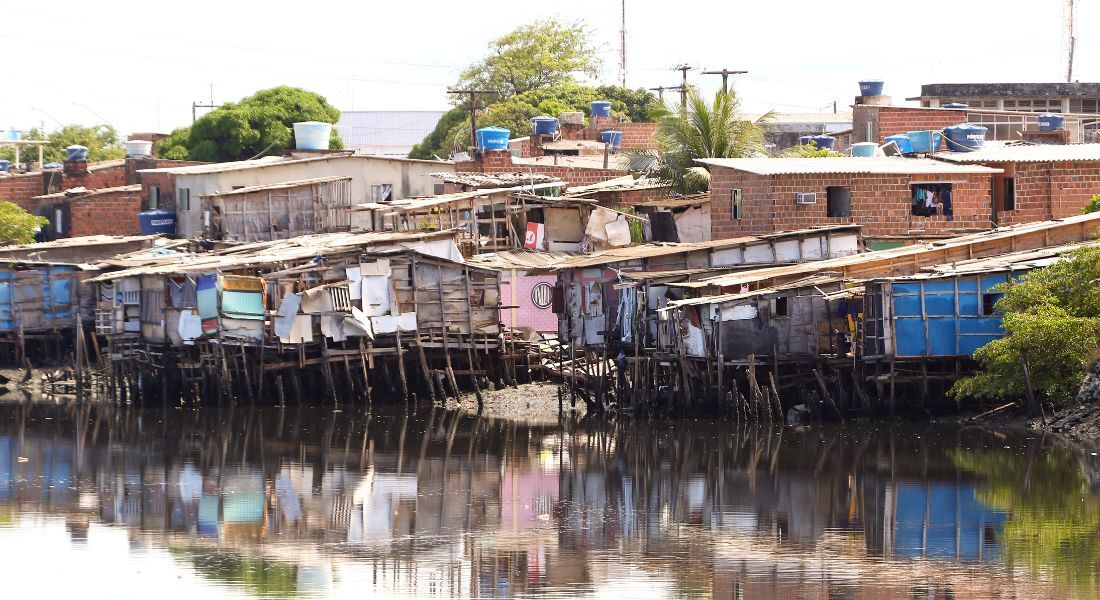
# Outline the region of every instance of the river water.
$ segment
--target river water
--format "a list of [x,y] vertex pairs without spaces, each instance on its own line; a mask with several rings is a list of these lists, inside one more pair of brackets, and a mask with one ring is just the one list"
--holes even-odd
[[12,401],[0,404],[0,561],[5,597],[168,599],[287,597],[421,598],[511,597],[923,599],[976,598],[1090,598],[1100,593],[1100,483],[1090,477],[1100,469],[1095,453],[1035,434],[1006,434],[939,426],[738,427],[724,422],[533,424],[429,410],[396,415],[330,408],[136,408]]

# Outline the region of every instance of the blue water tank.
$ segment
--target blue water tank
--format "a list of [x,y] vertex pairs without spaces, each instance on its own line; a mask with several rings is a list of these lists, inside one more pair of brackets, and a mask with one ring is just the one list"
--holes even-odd
[[609,101],[594,101],[590,103],[591,116],[610,116],[612,103]]
[[968,104],[959,102],[953,102],[942,105],[942,108],[955,109],[964,109],[968,108]]
[[11,127],[5,136],[7,140],[15,141],[20,140],[21,136],[20,132],[13,127]]
[[1053,131],[1064,128],[1064,117],[1057,114],[1042,114],[1037,117],[1040,132],[1041,131]]
[[534,134],[539,135],[551,135],[557,132],[559,127],[558,119],[548,116],[537,116],[532,119]]
[[59,169],[63,168],[63,164],[55,162],[45,163],[42,167],[44,169]]
[[138,213],[140,232],[144,235],[162,234],[163,235],[175,235],[176,231],[176,214],[172,211],[157,209]]
[[909,136],[904,134],[895,134],[897,135],[887,136],[884,141],[888,142],[893,141],[896,145],[901,153],[913,153],[911,142]]
[[859,85],[861,96],[877,96],[882,94],[884,85],[884,82],[880,80],[865,80],[859,81]]
[[312,121],[293,123],[293,128],[295,140],[295,147],[299,150],[325,150],[329,149],[332,124],[331,123]]
[[985,139],[988,128],[979,125],[965,124],[950,126],[944,128],[943,132],[947,142],[947,149],[957,151],[971,151],[980,149],[984,147]]
[[824,148],[829,150],[833,150],[835,142],[835,138],[827,135],[816,135],[811,137],[811,141],[819,148]]
[[851,151],[853,157],[874,157],[876,153],[878,146],[875,142],[860,142],[852,144]]
[[812,142],[812,140],[813,136],[809,135],[805,135],[803,136],[799,136],[799,145],[806,145]]
[[5,172],[8,170],[11,163],[7,160],[0,159],[0,172]]
[[608,130],[600,132],[600,140],[614,147],[620,146],[622,141],[622,132],[620,131]]
[[88,148],[84,146],[75,144],[64,148],[67,153],[66,160],[87,160],[87,154]]
[[480,151],[507,150],[511,131],[500,127],[491,126],[476,130],[477,146]]
[[937,131],[909,131],[907,135],[910,138],[911,148],[914,153],[928,153],[938,150],[942,141],[942,134]]

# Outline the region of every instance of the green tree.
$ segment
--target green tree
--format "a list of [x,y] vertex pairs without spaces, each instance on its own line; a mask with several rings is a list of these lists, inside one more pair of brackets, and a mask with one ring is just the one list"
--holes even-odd
[[33,215],[29,213],[16,204],[8,201],[0,201],[0,243],[9,244],[23,244],[33,242],[35,233],[49,222],[46,218]]
[[[164,158],[217,162],[248,159],[262,154],[279,154],[294,145],[292,123],[305,121],[337,122],[341,113],[322,96],[299,88],[282,86],[257,92],[236,103],[228,103],[204,115],[189,127],[177,129],[159,144],[158,155]],[[330,148],[339,149],[344,145],[334,128],[330,140]]]
[[844,155],[824,147],[817,146],[814,142],[810,143],[791,147],[780,152],[778,156],[785,158],[809,158],[832,157],[840,157]]
[[766,121],[772,117],[769,112],[755,121],[748,121],[741,113],[739,100],[734,92],[717,92],[712,103],[708,103],[700,94],[692,90],[688,92],[686,105],[676,110],[670,108],[661,120],[657,133],[657,140],[666,154],[666,166],[658,170],[657,176],[667,181],[682,193],[696,193],[704,190],[699,188],[698,179],[690,175],[696,159],[711,158],[734,158],[764,155],[764,137],[766,130]]
[[1100,194],[1092,196],[1090,200],[1085,206],[1082,210],[1082,214],[1087,214],[1096,212],[1100,211]]
[[[23,135],[23,139],[32,140],[47,140],[48,144],[43,147],[43,159],[45,163],[56,162],[63,162],[67,154],[64,149],[71,145],[80,145],[88,148],[88,161],[95,162],[125,157],[125,150],[120,136],[114,128],[108,125],[99,125],[87,126],[74,124],[46,133],[36,127]],[[38,148],[33,146],[23,146],[20,150],[20,159],[23,163],[38,160]],[[15,161],[14,148],[2,148],[0,152],[0,158]]]
[[456,106],[445,113],[437,123],[432,132],[423,140],[414,146],[409,154],[410,158],[429,160],[440,158],[446,158],[450,154],[449,150],[451,141],[447,139],[448,134],[456,127],[468,122],[465,106]]
[[1046,401],[1065,406],[1073,401],[1089,362],[1100,347],[1100,286],[1095,285],[1100,278],[1100,248],[1092,247],[1075,250],[1065,255],[1061,261],[1029,273],[1018,282],[997,287],[1005,295],[995,306],[1004,313],[1003,322],[1005,336],[982,347],[973,355],[982,369],[973,376],[959,380],[950,391],[957,398],[1021,398],[1026,392],[1020,359],[1027,358],[1033,388]]
[[580,23],[564,23],[556,19],[546,19],[522,26],[490,43],[488,56],[462,71],[456,87],[460,89],[494,90],[504,98],[534,90],[550,88],[573,82],[575,72],[595,76],[600,65],[595,48],[590,41],[588,31]]

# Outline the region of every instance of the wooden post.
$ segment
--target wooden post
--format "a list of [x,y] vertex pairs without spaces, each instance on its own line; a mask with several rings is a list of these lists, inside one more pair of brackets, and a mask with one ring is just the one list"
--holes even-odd
[[409,399],[407,382],[404,361],[404,353],[400,329],[398,328],[396,332],[396,342],[397,348],[398,366],[402,392],[402,397],[405,404],[408,404]]
[[844,416],[837,406],[828,390],[825,382],[823,378],[816,368],[811,370],[817,382],[823,396],[832,409],[838,416],[843,423],[844,420]]

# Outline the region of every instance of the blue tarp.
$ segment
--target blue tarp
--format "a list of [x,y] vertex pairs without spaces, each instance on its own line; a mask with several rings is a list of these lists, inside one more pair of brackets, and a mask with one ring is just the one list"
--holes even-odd
[[1001,294],[991,291],[994,286],[1008,281],[1008,274],[998,274],[952,278],[913,282],[896,282],[891,285],[892,297],[895,355],[901,357],[932,356],[968,356],[986,344],[1003,336],[1004,332],[1000,314],[982,314]]
[[[24,327],[48,327],[54,325],[53,320],[73,318],[74,289],[76,268],[67,266],[53,266],[40,269],[19,271],[7,269],[0,272],[0,332],[18,331],[19,324],[15,301],[36,305],[34,312],[41,315],[41,319],[30,323],[24,320]],[[23,310],[27,310],[28,304],[23,304]]]

